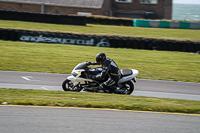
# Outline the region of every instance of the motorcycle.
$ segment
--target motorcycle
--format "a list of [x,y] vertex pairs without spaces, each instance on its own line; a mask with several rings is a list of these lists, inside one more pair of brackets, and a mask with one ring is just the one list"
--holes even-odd
[[139,73],[139,71],[135,69],[121,69],[121,77],[117,84],[114,85],[110,87],[110,90],[112,90],[108,92],[100,89],[99,86],[102,83],[108,79],[108,75],[107,78],[106,77],[104,81],[99,81],[87,78],[92,74],[95,75],[101,73],[102,69],[101,67],[97,67],[93,68],[88,67],[88,66],[87,62],[82,62],[75,66],[73,70],[72,71],[71,75],[66,78],[67,79],[63,81],[62,86],[63,90],[66,91],[75,91],[79,92],[83,90],[83,91],[90,92],[101,92],[119,94],[123,94],[130,95],[134,90],[134,83],[136,83],[136,77]]

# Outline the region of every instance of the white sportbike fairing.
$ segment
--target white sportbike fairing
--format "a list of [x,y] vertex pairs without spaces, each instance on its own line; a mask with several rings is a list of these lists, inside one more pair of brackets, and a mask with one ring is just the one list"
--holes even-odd
[[[87,62],[82,62],[84,63],[79,63],[72,71],[72,75],[67,77],[67,79],[63,82],[62,87],[64,91],[82,91],[80,90],[91,92],[106,92],[99,88],[99,84],[100,84],[106,81],[107,79],[104,81],[99,81],[93,80],[88,78],[88,75],[93,74],[93,75],[96,74],[101,73],[102,69],[101,67],[92,68],[88,67]],[[130,95],[133,92],[134,88],[134,82],[136,82],[136,77],[139,73],[139,71],[135,69],[122,69],[121,72],[121,77],[117,84],[111,86],[110,90],[108,93],[126,94]]]

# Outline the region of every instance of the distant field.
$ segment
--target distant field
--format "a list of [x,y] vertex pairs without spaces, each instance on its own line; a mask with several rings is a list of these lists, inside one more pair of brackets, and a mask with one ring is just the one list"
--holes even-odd
[[185,39],[194,39],[200,41],[200,30],[184,29],[180,29],[160,28],[152,28],[132,27],[119,26],[101,25],[97,25],[87,24],[87,26],[83,26],[65,25],[48,24],[44,23],[27,22],[19,21],[12,21],[0,20],[0,27],[9,28],[17,28],[31,30],[57,31],[68,32],[88,33],[102,34],[106,34],[125,35],[135,36],[146,37],[160,38]]
[[54,44],[34,43],[20,42],[4,41],[0,40],[0,70],[21,71],[41,72],[50,73],[70,73],[74,66],[78,63],[86,61],[95,61],[95,55],[99,52],[106,52],[107,56],[115,60],[121,69],[138,69],[140,72],[137,78],[148,79],[168,80],[177,81],[200,82],[200,55],[196,54],[181,52],[158,51],[142,50],[131,49],[121,48],[105,48],[101,47],[81,46],[61,44]]

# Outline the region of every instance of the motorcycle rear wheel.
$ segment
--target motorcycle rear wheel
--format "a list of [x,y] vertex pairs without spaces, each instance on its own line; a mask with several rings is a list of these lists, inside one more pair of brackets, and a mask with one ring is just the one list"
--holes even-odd
[[124,94],[126,95],[130,95],[134,90],[134,83],[131,81],[127,81],[129,82],[125,82],[124,84],[126,87]]

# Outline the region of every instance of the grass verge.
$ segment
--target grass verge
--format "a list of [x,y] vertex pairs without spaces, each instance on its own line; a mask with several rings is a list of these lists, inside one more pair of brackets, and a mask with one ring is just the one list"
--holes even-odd
[[196,82],[200,82],[200,55],[182,52],[156,51],[144,50],[140,50],[120,48],[104,48],[100,47],[80,46],[73,45],[55,44],[34,43],[20,42],[4,41],[0,41],[0,70],[17,71],[39,72],[50,73],[66,73],[70,74],[75,65],[81,62],[88,61],[95,61],[95,55],[100,52],[106,52],[107,56],[115,60],[118,65],[120,69],[138,69],[141,73],[136,77],[144,79],[167,80],[173,81]]
[[115,60],[118,65],[120,69],[138,69],[141,73],[136,77],[144,79],[167,80],[173,81],[196,82],[200,82],[200,55],[182,52],[157,51],[143,50],[130,49],[122,48],[107,48],[86,46],[82,46],[59,44],[30,43],[25,42],[21,42],[3,41],[0,40],[0,70],[17,71],[39,72],[50,73],[66,73],[70,74],[75,65],[81,62],[88,61],[95,61],[95,55],[100,52],[106,52],[107,56]]
[[99,34],[118,35],[126,35],[133,36],[146,37],[159,38],[184,39],[195,40],[200,41],[200,30],[188,29],[181,29],[161,28],[156,28],[136,27],[129,27],[121,26],[101,25],[97,25],[87,24],[87,26],[82,26],[66,25],[50,24],[44,23],[26,22],[20,21],[16,21],[0,20],[0,27],[7,28],[14,28],[30,30],[34,30],[51,31],[70,32],[87,33]]
[[159,98],[144,97],[140,96],[119,95],[99,93],[91,93],[69,92],[55,91],[33,90],[11,89],[0,89],[0,104],[4,102],[7,102],[8,104],[17,105],[22,105],[45,106],[50,106],[71,107],[75,107],[98,108],[104,108],[124,110],[150,111],[163,112],[185,113],[189,113],[200,114],[200,102],[198,101],[183,100]]

